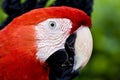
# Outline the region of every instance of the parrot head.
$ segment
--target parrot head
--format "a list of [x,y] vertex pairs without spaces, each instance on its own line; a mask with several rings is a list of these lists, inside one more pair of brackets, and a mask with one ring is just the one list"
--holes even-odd
[[[68,80],[76,75],[79,71],[79,69],[83,68],[87,63],[91,55],[92,51],[92,38],[91,33],[89,29],[91,25],[91,21],[89,17],[86,13],[80,10],[73,8],[63,6],[61,7],[52,7],[46,8],[36,9],[24,14],[21,16],[16,18],[8,25],[2,30],[1,31],[7,38],[10,41],[3,41],[7,43],[9,42],[9,44],[3,44],[7,46],[6,49],[6,51],[4,55],[8,53],[10,51],[12,52],[27,53],[34,56],[41,64],[43,63],[48,64],[48,66],[50,69],[49,76],[50,80],[54,80],[55,79],[60,78],[64,80]],[[2,54],[2,49],[1,52]]]

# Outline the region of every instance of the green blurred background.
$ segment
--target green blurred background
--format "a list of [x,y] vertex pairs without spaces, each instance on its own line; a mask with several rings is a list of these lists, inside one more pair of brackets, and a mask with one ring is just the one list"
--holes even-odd
[[[92,56],[89,62],[85,68],[81,71],[80,76],[73,80],[120,80],[120,46],[120,0],[94,0],[94,4],[93,11],[91,18],[92,18],[93,25],[91,29],[93,35],[94,43],[94,47]],[[0,25],[7,17],[7,15],[2,11],[1,6],[3,0],[0,0]]]

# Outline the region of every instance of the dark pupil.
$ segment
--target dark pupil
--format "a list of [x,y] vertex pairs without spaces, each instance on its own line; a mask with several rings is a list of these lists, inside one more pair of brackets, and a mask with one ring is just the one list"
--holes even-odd
[[51,23],[51,27],[54,27],[54,23]]

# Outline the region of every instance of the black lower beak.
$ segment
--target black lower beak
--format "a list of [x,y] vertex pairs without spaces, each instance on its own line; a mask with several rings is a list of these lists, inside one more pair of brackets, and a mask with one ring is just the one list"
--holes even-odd
[[75,41],[76,37],[76,34],[74,33],[70,35],[67,39],[65,43],[65,49],[61,49],[52,54],[46,61],[48,64],[50,68],[49,79],[50,80],[70,80],[78,74],[78,72],[77,71],[73,72],[74,58],[75,53],[73,52],[75,51],[74,46]]

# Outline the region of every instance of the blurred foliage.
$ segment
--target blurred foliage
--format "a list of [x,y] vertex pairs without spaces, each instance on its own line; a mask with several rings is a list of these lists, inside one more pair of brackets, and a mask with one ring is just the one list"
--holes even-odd
[[[120,68],[120,0],[94,0],[94,6],[92,16],[93,25],[91,29],[93,35],[94,45],[93,53],[91,58],[87,66],[81,71],[80,76],[79,76],[74,80],[120,80],[120,74],[119,76]],[[1,7],[0,8],[0,24],[6,19],[7,15],[2,11]],[[47,4],[47,6],[51,4],[54,0],[51,0],[50,3]],[[1,6],[2,0],[0,0],[0,6]]]
[[1,5],[2,7],[2,1],[4,0],[0,0],[0,23],[1,25],[3,21],[7,18],[7,14],[3,13],[5,12],[3,11]]

